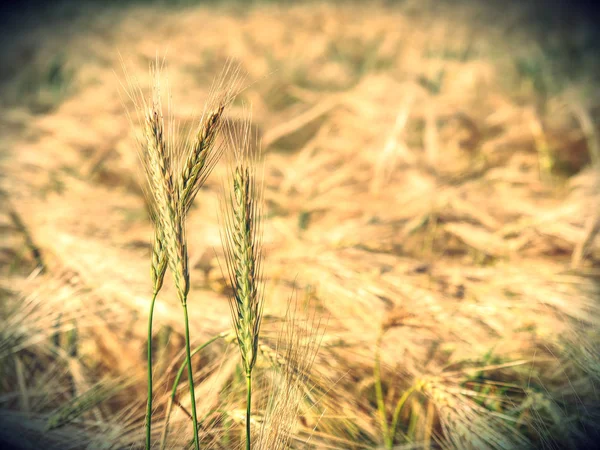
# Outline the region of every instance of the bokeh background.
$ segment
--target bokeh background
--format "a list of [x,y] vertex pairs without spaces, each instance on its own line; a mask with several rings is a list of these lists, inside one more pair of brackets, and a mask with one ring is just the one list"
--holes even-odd
[[[431,449],[596,448],[599,437],[600,330],[600,181],[600,63],[593,10],[580,2],[504,2],[424,0],[344,2],[142,1],[25,2],[3,6],[0,51],[0,322],[0,447],[5,448],[142,448],[145,400],[145,332],[151,290],[149,274],[152,228],[138,181],[140,168],[134,137],[122,100],[123,64],[145,89],[152,87],[148,66],[158,55],[165,58],[176,118],[184,122],[201,111],[214,79],[231,59],[246,73],[246,86],[227,114],[235,122],[251,104],[254,130],[265,154],[265,346],[277,330],[292,293],[315,304],[325,330],[294,431],[294,448],[343,449]],[[218,192],[225,165],[218,165],[197,199],[187,224],[192,285],[189,303],[193,340],[198,345],[230,327],[217,216]],[[232,343],[218,340],[197,358],[197,396],[204,443],[211,448],[239,448],[245,384]],[[180,309],[169,279],[155,312],[157,441],[172,380],[182,360],[183,340]],[[173,417],[168,448],[185,448],[190,438],[189,403],[183,386]],[[256,422],[261,423],[261,399],[269,396],[268,384],[257,397]],[[262,358],[258,370],[270,371],[268,358]]]

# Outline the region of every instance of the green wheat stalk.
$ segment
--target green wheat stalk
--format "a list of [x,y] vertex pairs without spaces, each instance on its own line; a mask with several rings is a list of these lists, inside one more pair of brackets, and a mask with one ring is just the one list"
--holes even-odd
[[228,277],[232,292],[230,302],[233,325],[236,335],[247,383],[246,436],[246,450],[251,449],[251,431],[252,371],[256,362],[263,305],[263,282],[261,274],[262,250],[262,238],[261,215],[263,196],[262,184],[258,182],[256,171],[258,156],[251,148],[250,133],[251,118],[249,116],[236,131],[229,129],[228,144],[231,150],[229,177],[221,199],[221,239],[224,250]]
[[[177,390],[185,368],[188,366],[186,359],[180,367],[175,378],[167,406],[165,417],[165,423],[161,438],[160,449],[165,449],[169,428],[170,417],[172,412],[173,405],[175,402],[177,395]],[[198,353],[211,344],[219,339],[226,339],[233,333],[230,331],[225,331],[214,336],[204,343],[196,348],[191,352],[191,357]]]

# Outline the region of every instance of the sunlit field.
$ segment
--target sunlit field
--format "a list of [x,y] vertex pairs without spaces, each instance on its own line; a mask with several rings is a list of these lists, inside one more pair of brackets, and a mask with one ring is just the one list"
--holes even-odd
[[[600,66],[592,29],[574,16],[561,22],[519,4],[407,0],[395,2],[94,2],[48,6],[11,22],[0,50],[0,447],[23,449],[144,449],[146,435],[148,314],[152,297],[151,265],[155,235],[140,149],[132,83],[148,98],[156,82],[149,66],[159,60],[170,112],[182,130],[194,130],[226,68],[239,70],[215,145],[224,150],[189,209],[184,226],[190,283],[187,304],[200,449],[245,449],[248,423],[254,449],[594,449],[600,441],[600,90]],[[250,418],[247,422],[247,365],[232,310],[231,256],[224,249],[223,201],[241,128],[247,131],[248,152],[263,156],[254,167],[262,196],[254,198],[262,229],[262,324],[257,338]],[[194,437],[180,290],[169,265],[154,309],[151,347],[153,358],[152,448],[192,449]]]

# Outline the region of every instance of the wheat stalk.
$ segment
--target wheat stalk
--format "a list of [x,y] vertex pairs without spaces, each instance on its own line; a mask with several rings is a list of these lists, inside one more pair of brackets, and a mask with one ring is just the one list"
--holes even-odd
[[[147,109],[145,120],[146,150],[145,168],[151,192],[153,196],[153,209],[158,217],[154,243],[159,242],[159,250],[164,249],[168,265],[173,276],[177,292],[184,311],[186,350],[188,361],[188,371],[194,430],[194,443],[196,450],[200,449],[198,434],[190,350],[189,325],[187,306],[187,297],[189,290],[189,282],[188,259],[185,232],[185,209],[180,207],[181,198],[174,185],[173,169],[177,164],[172,146],[168,146],[164,133],[164,123],[160,93],[159,74],[158,69],[155,74],[155,81],[151,108]],[[153,297],[148,328],[148,352],[149,358],[148,381],[149,391],[146,418],[147,427],[146,448],[150,449],[152,401],[151,342],[153,309],[156,296],[157,279],[155,277],[155,293]],[[156,267],[153,260],[153,274],[160,276],[160,266]],[[163,258],[158,255],[156,260],[160,264]]]
[[[161,438],[160,448],[162,449],[166,448],[166,442],[169,430],[169,423],[173,405],[176,399],[178,386],[184,370],[187,366],[187,358],[179,369],[174,380],[170,397],[169,398],[165,415],[165,422]],[[228,331],[223,332],[216,335],[192,351],[191,355],[193,356],[201,351],[209,345],[219,339],[223,339],[228,340],[232,335],[232,331],[228,330]]]
[[258,181],[256,171],[258,155],[251,150],[250,133],[251,119],[249,115],[237,131],[229,128],[228,143],[232,151],[229,174],[228,190],[224,190],[221,200],[221,213],[220,218],[222,225],[221,241],[224,249],[229,282],[233,293],[230,299],[233,327],[236,333],[237,340],[247,381],[246,449],[250,449],[251,441],[250,419],[251,415],[252,371],[256,362],[263,304],[263,282],[261,274],[262,246],[261,214],[263,197],[263,186]]
[[153,289],[148,325],[148,396],[146,416],[146,448],[150,448],[152,400],[152,349],[151,345],[153,314],[156,297],[162,286],[167,265],[172,273],[179,299],[184,311],[186,353],[194,429],[194,447],[199,448],[191,359],[187,298],[190,286],[188,264],[187,244],[185,232],[185,219],[196,195],[222,154],[222,147],[216,144],[217,135],[224,121],[224,111],[238,92],[239,80],[239,70],[229,63],[226,67],[223,76],[213,86],[207,108],[193,139],[189,135],[180,147],[175,144],[175,123],[171,114],[170,98],[166,125],[161,100],[160,67],[157,60],[151,69],[154,81],[151,102],[147,102],[138,84],[128,91],[143,129],[143,137],[140,141],[140,156],[147,181],[144,190],[149,205],[150,215],[155,227],[154,240],[151,261],[151,274]]

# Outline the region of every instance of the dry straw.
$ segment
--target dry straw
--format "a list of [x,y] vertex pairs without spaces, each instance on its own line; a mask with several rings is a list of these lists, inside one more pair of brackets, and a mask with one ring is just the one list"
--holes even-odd
[[307,304],[302,309],[295,299],[290,301],[284,322],[281,328],[274,351],[266,346],[261,346],[261,351],[271,361],[276,373],[271,388],[270,396],[262,424],[257,436],[256,450],[282,450],[290,448],[293,426],[297,419],[302,399],[311,389],[310,382],[311,370],[320,347],[324,331],[314,311],[310,312]]

